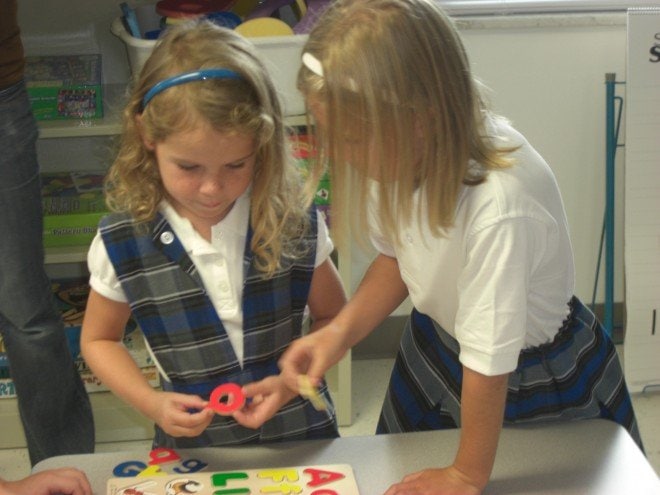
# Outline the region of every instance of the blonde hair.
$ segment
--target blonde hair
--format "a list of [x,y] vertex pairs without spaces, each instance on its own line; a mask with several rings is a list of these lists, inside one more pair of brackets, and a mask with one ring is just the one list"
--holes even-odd
[[418,202],[434,235],[441,235],[452,226],[459,194],[464,185],[475,185],[485,181],[488,170],[510,166],[508,155],[514,148],[498,149],[486,134],[485,121],[488,113],[470,69],[468,59],[460,37],[452,22],[432,0],[336,0],[314,27],[303,51],[317,59],[321,67],[302,65],[298,75],[298,86],[309,102],[319,103],[326,113],[326,127],[316,134],[320,154],[311,177],[319,177],[328,162],[333,180],[333,224],[347,225],[347,206],[358,213],[350,218],[359,222],[358,234],[366,232],[367,214],[366,206],[372,183],[377,188],[379,197],[378,217],[384,231],[396,241],[400,242],[395,225],[412,218],[414,194],[422,186],[426,192],[425,202]]
[[[271,276],[278,267],[281,256],[296,257],[295,242],[309,226],[307,210],[312,198],[304,195],[301,178],[291,154],[279,100],[274,85],[251,43],[237,34],[206,21],[192,21],[169,27],[159,40],[138,77],[123,113],[123,131],[118,153],[106,179],[106,195],[108,206],[114,211],[128,212],[139,223],[150,221],[155,217],[160,201],[166,197],[154,153],[144,146],[143,137],[152,142],[162,141],[172,134],[192,130],[201,125],[210,125],[216,130],[254,136],[256,144],[256,163],[252,184],[250,218],[253,233],[251,246],[260,270]],[[155,84],[173,76],[195,70],[227,68],[239,74],[240,79],[210,79],[169,87],[142,108],[143,97]]]

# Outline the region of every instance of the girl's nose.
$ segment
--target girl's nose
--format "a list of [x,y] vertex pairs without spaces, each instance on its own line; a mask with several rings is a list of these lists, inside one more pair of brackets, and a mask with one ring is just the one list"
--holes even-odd
[[201,187],[201,192],[207,194],[213,194],[219,192],[223,189],[223,182],[220,177],[215,176],[213,177],[209,177],[204,180]]

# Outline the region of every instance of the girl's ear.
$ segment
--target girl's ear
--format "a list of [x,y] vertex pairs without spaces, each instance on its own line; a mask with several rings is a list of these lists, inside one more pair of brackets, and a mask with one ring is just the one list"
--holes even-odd
[[146,134],[144,130],[143,118],[141,114],[137,114],[134,118],[135,118],[135,124],[141,139],[146,149],[150,151],[155,151],[155,142],[151,140],[147,139]]

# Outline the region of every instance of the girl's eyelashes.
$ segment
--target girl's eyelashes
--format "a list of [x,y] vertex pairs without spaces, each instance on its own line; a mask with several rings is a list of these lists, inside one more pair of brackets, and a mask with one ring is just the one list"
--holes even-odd
[[240,158],[235,162],[226,164],[225,166],[230,169],[240,169],[246,167],[251,158],[255,155],[256,151],[249,155],[242,158]]
[[[215,167],[215,165],[210,165],[208,166],[200,163],[181,161],[181,158],[176,159],[172,157],[171,162],[174,163],[181,171],[190,171],[190,172],[210,167],[211,168]],[[239,158],[237,161],[233,162],[226,163],[221,166],[226,169],[233,170],[239,170],[245,168],[255,153],[251,153],[250,155],[243,157]]]
[[[177,165],[179,169],[185,172],[194,172],[200,169],[201,167],[200,165],[196,165],[184,164],[179,163]],[[231,170],[238,170],[243,169],[246,165],[246,161],[242,161],[240,162],[230,163],[225,165],[225,168]]]

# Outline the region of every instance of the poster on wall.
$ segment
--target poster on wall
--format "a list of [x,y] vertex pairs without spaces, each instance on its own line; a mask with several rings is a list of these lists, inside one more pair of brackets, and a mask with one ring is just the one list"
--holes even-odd
[[627,16],[627,50],[625,152],[625,188],[624,253],[626,297],[626,331],[624,345],[624,363],[626,380],[631,392],[639,392],[647,390],[660,390],[660,160],[660,38],[660,8],[629,9]]

